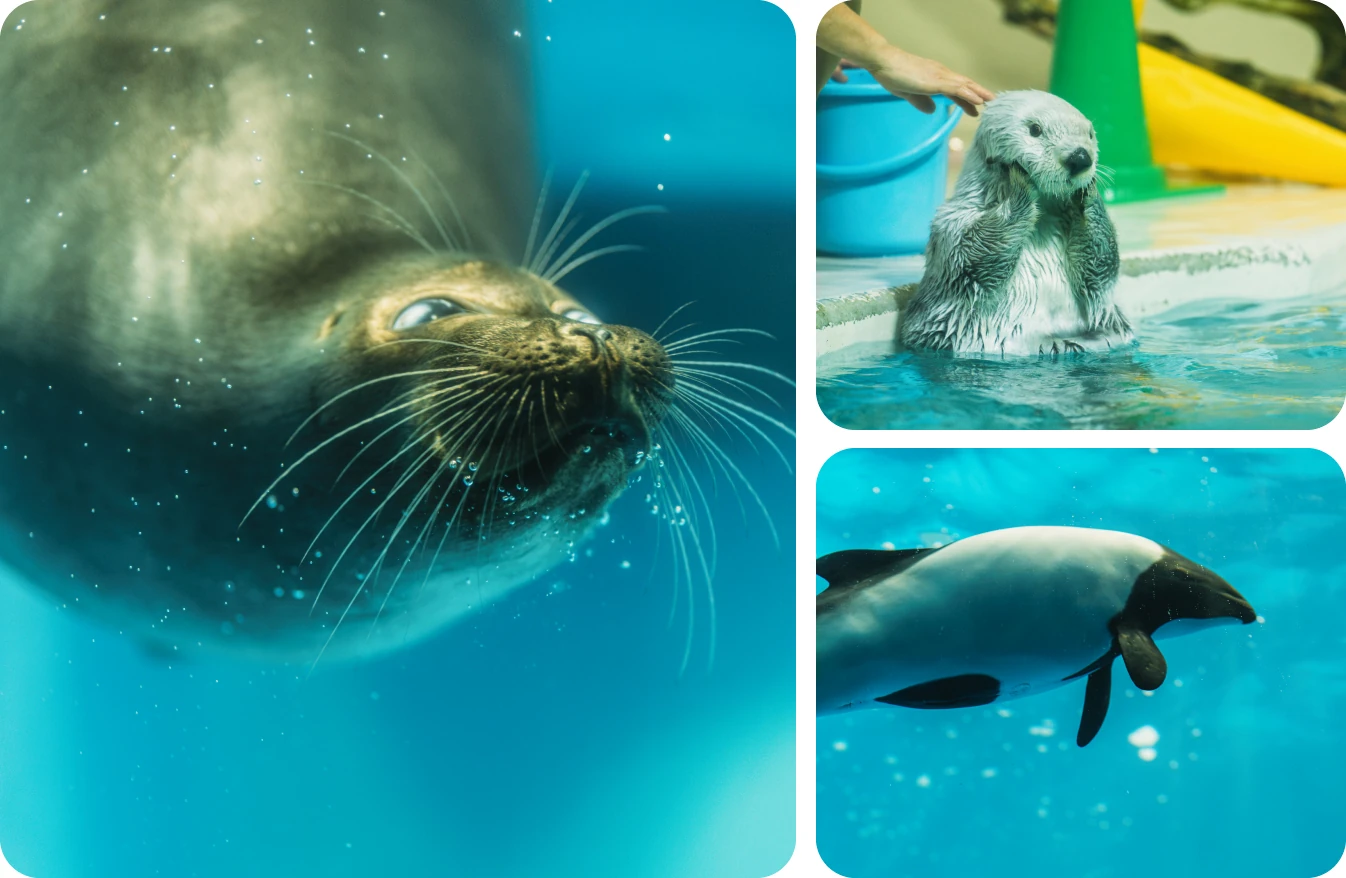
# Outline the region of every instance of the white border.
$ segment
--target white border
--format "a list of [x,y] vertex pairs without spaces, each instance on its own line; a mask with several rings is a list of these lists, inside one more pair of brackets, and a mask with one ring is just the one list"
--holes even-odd
[[[815,290],[815,152],[814,35],[818,22],[834,0],[766,0],[786,11],[796,32],[796,272],[797,422],[798,426],[797,479],[797,731],[796,846],[790,861],[776,874],[782,878],[813,878],[836,875],[821,860],[815,844],[816,794],[815,756],[816,752],[814,634],[815,484],[822,465],[833,453],[852,447],[931,448],[991,448],[1014,447],[1047,448],[1318,448],[1332,455],[1341,465],[1346,447],[1346,414],[1315,431],[1150,431],[1120,432],[1017,431],[846,431],[834,425],[822,415],[815,397],[814,320]],[[0,0],[0,25],[20,4],[14,0]],[[1345,21],[1346,0],[1321,0]],[[1346,878],[1346,852],[1340,863],[1323,878]],[[0,876],[17,875],[0,854]]]
[[[1313,431],[1196,430],[1106,431],[953,431],[949,430],[855,431],[841,429],[826,419],[816,402],[815,333],[815,130],[814,35],[823,14],[840,0],[765,0],[785,10],[796,29],[797,89],[796,148],[797,408],[797,708],[797,825],[795,854],[778,878],[812,878],[837,875],[824,864],[816,848],[816,718],[814,704],[815,665],[814,661],[816,478],[824,462],[835,453],[850,447],[899,448],[1314,448],[1330,453],[1340,466],[1346,458],[1346,413],[1338,415],[1330,424]],[[1346,0],[1323,1],[1346,22]],[[1346,852],[1340,863],[1323,878],[1346,878]]]

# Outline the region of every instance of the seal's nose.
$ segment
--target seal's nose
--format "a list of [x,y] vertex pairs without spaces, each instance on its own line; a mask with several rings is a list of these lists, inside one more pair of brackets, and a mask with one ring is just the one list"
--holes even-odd
[[570,323],[565,326],[563,332],[567,335],[587,338],[593,344],[595,351],[600,357],[607,353],[608,347],[612,342],[614,337],[613,333],[607,328],[581,323]]
[[1064,159],[1063,163],[1071,175],[1074,176],[1092,167],[1093,161],[1087,150],[1080,146]]

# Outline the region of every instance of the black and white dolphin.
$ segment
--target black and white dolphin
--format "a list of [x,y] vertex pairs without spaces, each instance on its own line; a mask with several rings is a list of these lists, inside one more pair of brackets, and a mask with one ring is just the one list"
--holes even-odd
[[1252,623],[1257,615],[1246,599],[1217,574],[1151,540],[1123,532],[1074,527],[1036,526],[991,531],[938,548],[839,551],[817,559],[817,573],[830,584],[817,597],[817,712],[823,714],[868,707],[954,708],[982,705],[1046,691],[1087,675],[1084,709],[1077,737],[1078,746],[1086,746],[1101,728],[1110,702],[1112,660],[1120,654],[1133,682],[1144,691],[1159,688],[1168,667],[1154,640],[1221,624]]

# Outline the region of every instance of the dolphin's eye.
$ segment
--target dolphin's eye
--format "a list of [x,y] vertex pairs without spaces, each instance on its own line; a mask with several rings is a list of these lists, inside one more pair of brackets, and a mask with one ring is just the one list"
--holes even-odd
[[464,312],[461,306],[442,298],[427,298],[415,302],[403,309],[394,320],[391,327],[395,331],[402,331],[418,327],[436,320]]
[[1032,137],[1036,138],[1041,136],[1043,132],[1042,128],[1038,123],[1034,122],[1029,124],[1029,132]]
[[591,313],[585,310],[578,308],[572,308],[563,312],[561,316],[569,320],[590,324],[602,324],[601,320]]

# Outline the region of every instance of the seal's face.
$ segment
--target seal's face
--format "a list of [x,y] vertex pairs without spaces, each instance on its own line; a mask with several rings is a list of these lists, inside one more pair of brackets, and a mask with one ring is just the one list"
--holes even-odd
[[1055,95],[1038,91],[1027,90],[1002,93],[987,107],[975,139],[987,159],[1020,166],[1044,195],[1063,197],[1086,187],[1093,181],[1097,162],[1097,140],[1093,124],[1069,103]]
[[356,309],[358,321],[345,346],[362,383],[387,378],[369,388],[385,413],[384,427],[399,421],[404,443],[419,447],[427,468],[466,487],[480,482],[479,497],[500,502],[465,503],[458,520],[470,530],[487,516],[512,519],[531,510],[599,510],[625,486],[627,477],[651,456],[654,433],[670,406],[674,382],[670,361],[662,346],[643,331],[604,323],[565,291],[525,270],[475,259],[457,264],[381,294]]

